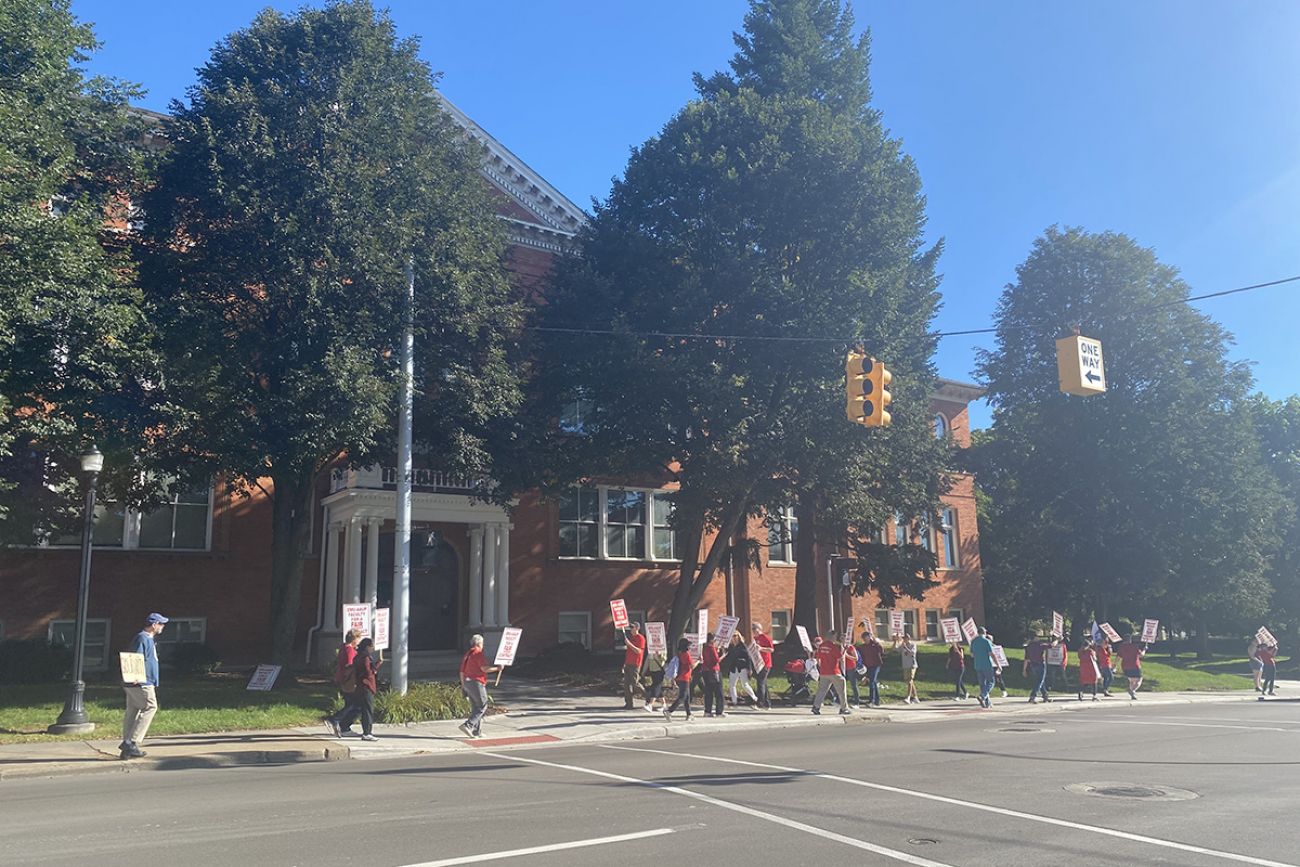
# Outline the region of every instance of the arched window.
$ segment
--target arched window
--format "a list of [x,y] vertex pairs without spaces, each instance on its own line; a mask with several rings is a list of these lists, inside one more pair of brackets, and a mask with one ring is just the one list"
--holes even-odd
[[936,438],[942,439],[949,433],[949,423],[946,417],[941,413],[936,413],[934,417],[934,426]]

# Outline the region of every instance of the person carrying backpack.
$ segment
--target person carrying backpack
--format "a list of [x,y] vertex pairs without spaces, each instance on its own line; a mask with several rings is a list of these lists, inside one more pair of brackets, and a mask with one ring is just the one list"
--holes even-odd
[[683,704],[687,721],[691,720],[691,680],[694,663],[690,653],[690,641],[685,638],[678,638],[676,655],[668,663],[665,673],[665,679],[670,679],[676,683],[678,690],[678,694],[671,706],[664,709],[664,716],[667,721],[672,721],[672,714],[677,708],[679,704]]
[[344,705],[338,712],[325,718],[325,725],[336,738],[351,733],[351,726],[361,711],[356,702],[357,697],[354,664],[356,656],[356,647],[361,637],[359,630],[350,629],[346,633],[337,653],[334,682],[343,695]]

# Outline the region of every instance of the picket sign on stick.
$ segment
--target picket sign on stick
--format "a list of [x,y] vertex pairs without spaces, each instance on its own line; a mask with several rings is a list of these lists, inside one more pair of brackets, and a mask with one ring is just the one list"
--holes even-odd
[[522,628],[506,627],[503,631],[494,661],[494,665],[499,666],[494,685],[499,685],[504,667],[513,665],[522,632]]
[[1100,630],[1113,642],[1120,642],[1122,639],[1118,632],[1107,622],[1099,624]]
[[702,609],[697,612],[697,626],[696,633],[699,638],[702,643],[707,637],[708,632],[709,614],[708,609]]
[[375,633],[374,638],[375,648],[381,652],[389,648],[390,640],[389,634],[390,612],[389,608],[375,609],[374,615]]
[[702,647],[703,637],[697,633],[687,633],[682,636],[690,642],[689,651],[693,664],[697,664],[702,661]]
[[1267,628],[1262,625],[1256,634],[1256,639],[1261,643],[1268,645],[1276,645],[1278,642],[1271,632]]
[[763,671],[765,667],[762,654],[762,650],[756,642],[751,641],[746,647],[751,663],[753,670],[757,674]]
[[363,637],[372,637],[372,618],[371,607],[369,603],[351,603],[342,605],[345,630],[355,630]]
[[1004,669],[1009,667],[1009,662],[1004,649],[1002,645],[993,645],[992,648],[994,658],[998,665]]
[[646,629],[647,649],[652,654],[663,654],[667,655],[668,649],[666,635],[666,626],[664,622],[646,622]]
[[724,615],[720,617],[718,628],[715,634],[714,645],[720,649],[725,648],[730,642],[739,622],[739,618],[731,615]]
[[960,624],[957,618],[941,618],[940,623],[944,640],[946,643],[955,643],[960,642],[962,637]]
[[903,636],[905,633],[905,619],[903,610],[891,609],[889,614],[890,630],[890,638]]
[[1145,619],[1141,639],[1143,643],[1152,643],[1156,641],[1158,632],[1159,623],[1159,619]]
[[611,613],[613,618],[613,624],[615,629],[626,629],[629,625],[629,619],[626,605],[623,599],[610,600]]
[[807,652],[811,652],[813,650],[813,646],[807,630],[803,625],[797,624],[795,627],[800,641],[802,645]]
[[1051,635],[1057,637],[1064,637],[1064,621],[1063,616],[1060,612],[1052,611],[1052,624]]
[[973,640],[978,634],[978,627],[973,617],[966,619],[961,625],[961,629],[962,633],[968,642]]

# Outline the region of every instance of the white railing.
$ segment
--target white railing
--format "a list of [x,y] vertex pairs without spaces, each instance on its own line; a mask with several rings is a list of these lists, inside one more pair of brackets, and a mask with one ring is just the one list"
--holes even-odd
[[[392,489],[396,487],[398,476],[398,468],[389,466],[372,466],[356,469],[335,469],[331,476],[331,493],[346,489]],[[487,478],[465,476],[432,469],[414,469],[412,483],[413,488],[471,492],[491,487]]]

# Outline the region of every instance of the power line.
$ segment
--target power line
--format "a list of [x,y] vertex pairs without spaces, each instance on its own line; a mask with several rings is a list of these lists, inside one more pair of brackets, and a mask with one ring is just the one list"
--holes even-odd
[[[798,343],[854,343],[858,337],[840,336],[739,335],[735,334],[705,334],[689,332],[635,331],[601,328],[545,326],[526,326],[524,330],[545,333],[686,339]],[[1231,295],[1300,281],[1300,275],[1175,300],[1125,309],[1109,315],[1094,317],[1091,321],[1103,321],[1117,316],[1160,309],[1186,303]],[[936,339],[996,333],[1000,330],[1025,330],[1041,327],[1035,324],[1000,328],[995,327],[939,332],[933,332],[929,336]]]

